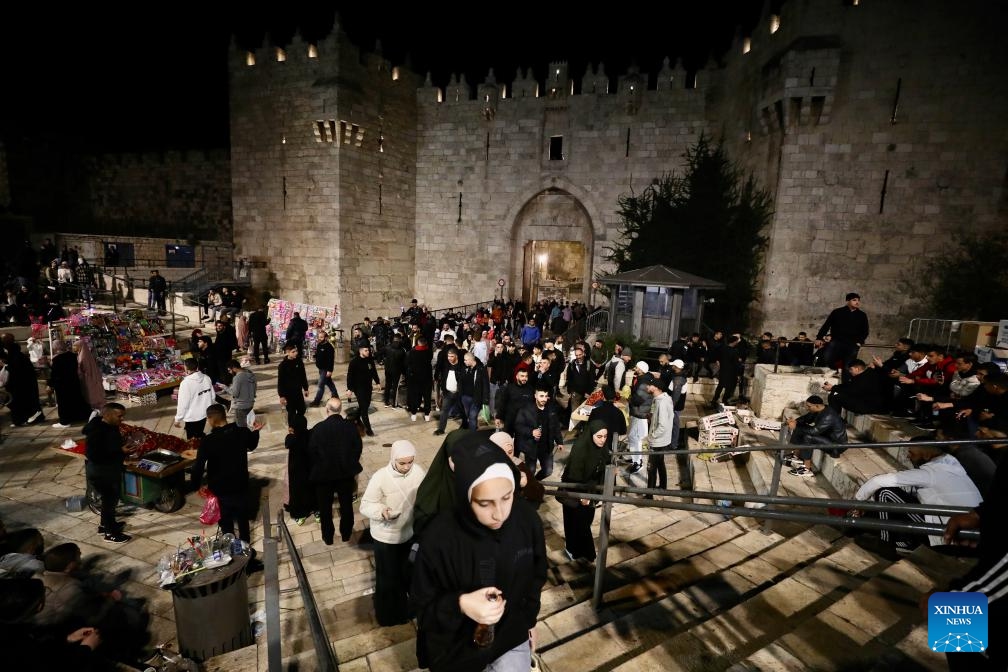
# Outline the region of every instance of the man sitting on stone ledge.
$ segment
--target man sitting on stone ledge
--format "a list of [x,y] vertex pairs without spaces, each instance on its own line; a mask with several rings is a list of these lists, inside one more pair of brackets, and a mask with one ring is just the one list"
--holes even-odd
[[887,404],[882,395],[881,383],[876,369],[867,367],[864,361],[855,358],[848,367],[850,378],[848,382],[834,385],[827,382],[823,384],[823,389],[829,392],[828,405],[838,413],[845,410],[858,414],[883,413],[887,410]]
[[[854,495],[854,499],[861,501],[873,500],[879,502],[898,504],[917,503],[951,506],[976,507],[982,500],[980,493],[959,461],[954,457],[945,453],[940,446],[910,444],[907,455],[915,468],[876,476],[865,482]],[[911,512],[879,511],[871,513],[882,520],[946,525],[948,518]],[[919,537],[883,530],[879,532],[883,541],[894,544],[898,552],[910,552],[917,546]],[[928,536],[931,546],[941,546],[943,542],[942,535]],[[853,509],[849,515],[856,517],[869,514]]]
[[[787,426],[791,432],[789,440],[791,444],[811,447],[799,449],[796,456],[791,459],[792,468],[789,473],[796,476],[811,477],[815,474],[812,463],[813,445],[847,444],[846,425],[835,410],[827,406],[819,395],[812,395],[804,402],[808,412],[798,418],[787,420]],[[838,457],[844,449],[833,448],[828,451],[834,457]]]

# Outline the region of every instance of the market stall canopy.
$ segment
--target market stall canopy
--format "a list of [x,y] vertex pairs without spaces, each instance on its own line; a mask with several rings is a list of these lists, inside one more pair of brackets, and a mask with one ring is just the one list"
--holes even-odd
[[636,339],[646,340],[656,347],[668,347],[683,334],[702,331],[704,303],[713,299],[704,298],[703,294],[725,290],[724,283],[660,265],[655,265],[598,278],[598,282],[609,287],[610,315],[609,332],[630,335]]

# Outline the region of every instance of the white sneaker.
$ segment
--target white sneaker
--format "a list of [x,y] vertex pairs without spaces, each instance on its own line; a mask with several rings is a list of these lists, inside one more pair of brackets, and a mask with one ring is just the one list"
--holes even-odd
[[417,419],[417,414],[413,413],[415,414],[411,414],[411,421],[415,422]]
[[66,429],[71,427],[72,426],[68,424],[64,424],[57,422],[52,425],[53,428],[62,429]]
[[429,415],[425,415],[424,420],[425,418],[425,422],[430,422],[431,420],[431,416]]

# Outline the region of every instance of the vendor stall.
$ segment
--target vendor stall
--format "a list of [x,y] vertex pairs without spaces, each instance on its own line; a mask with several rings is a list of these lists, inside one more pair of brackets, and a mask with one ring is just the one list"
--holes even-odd
[[129,310],[124,312],[86,311],[73,315],[66,319],[52,322],[49,326],[50,351],[54,341],[70,342],[86,336],[102,372],[105,390],[117,392],[120,401],[140,405],[154,405],[159,392],[168,391],[180,384],[185,375],[184,366],[180,360],[174,336],[168,333],[161,319],[142,310]]
[[[198,445],[198,439],[185,440],[172,435],[155,432],[143,427],[122,423],[119,429],[130,448],[131,454],[124,464],[123,485],[120,497],[124,502],[154,508],[165,513],[177,511],[184,505],[185,477],[186,469],[193,463]],[[59,452],[81,458],[85,457],[85,440],[68,439],[54,450]],[[89,487],[86,493],[87,504],[97,514],[100,510],[100,495]]]

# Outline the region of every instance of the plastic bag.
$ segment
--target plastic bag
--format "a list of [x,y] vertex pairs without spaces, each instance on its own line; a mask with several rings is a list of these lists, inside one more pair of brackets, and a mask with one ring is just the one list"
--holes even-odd
[[218,498],[211,493],[207,498],[202,511],[199,517],[200,521],[203,525],[214,525],[218,523],[220,519],[220,508]]
[[492,427],[494,424],[492,415],[488,404],[483,404],[479,414],[479,419],[483,421],[487,425]]

